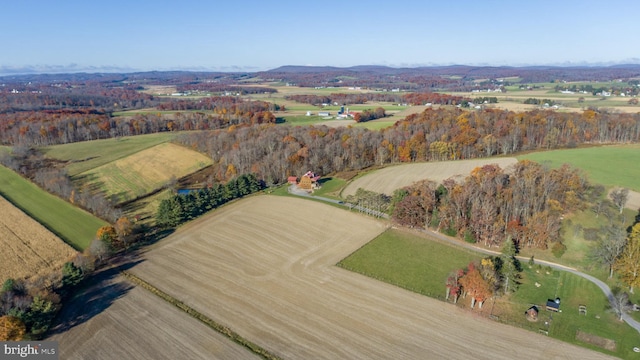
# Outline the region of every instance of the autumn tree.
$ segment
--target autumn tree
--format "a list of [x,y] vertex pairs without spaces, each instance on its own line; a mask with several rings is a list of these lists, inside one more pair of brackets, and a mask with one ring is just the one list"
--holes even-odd
[[133,225],[130,220],[126,217],[120,217],[114,225],[114,229],[118,238],[119,242],[125,245],[125,248],[128,244],[129,236],[133,233]]
[[0,341],[21,341],[26,333],[26,329],[25,324],[18,318],[10,315],[0,316]]
[[460,279],[464,276],[464,269],[459,269],[450,273],[446,281],[446,300],[449,300],[450,296],[453,296],[453,303],[456,304],[461,291],[462,287],[460,283]]
[[491,292],[490,287],[482,276],[480,272],[474,264],[470,263],[468,267],[468,270],[464,276],[460,279],[460,283],[463,289],[463,294],[471,296],[471,308],[474,308],[476,302],[479,302],[479,308],[481,308],[484,301],[491,296]]
[[118,247],[114,245],[118,242],[117,239],[117,235],[116,231],[114,227],[110,225],[106,225],[99,228],[96,233],[96,238],[101,240],[109,244],[114,247]]
[[623,251],[616,260],[614,266],[615,269],[618,273],[622,282],[629,287],[629,292],[634,293],[634,288],[640,286],[640,223],[636,223],[632,228]]

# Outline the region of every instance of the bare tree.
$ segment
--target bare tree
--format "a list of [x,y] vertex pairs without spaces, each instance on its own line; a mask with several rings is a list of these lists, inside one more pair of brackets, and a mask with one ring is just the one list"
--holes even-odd
[[617,315],[620,321],[622,321],[623,315],[627,312],[633,309],[633,304],[630,302],[628,293],[624,292],[619,288],[613,288],[612,291],[613,297],[609,299],[610,301],[610,310]]
[[620,188],[612,191],[609,195],[609,196],[613,203],[619,211],[620,215],[622,213],[627,202],[629,197],[629,190],[625,188]]
[[622,226],[616,226],[616,224],[611,224],[602,229],[605,235],[598,241],[591,254],[593,260],[597,261],[609,267],[609,279],[613,276],[614,265],[617,259],[622,252],[626,244],[626,234]]
[[108,244],[98,238],[94,238],[90,244],[88,250],[90,254],[96,258],[99,263],[106,259],[110,255],[112,251]]

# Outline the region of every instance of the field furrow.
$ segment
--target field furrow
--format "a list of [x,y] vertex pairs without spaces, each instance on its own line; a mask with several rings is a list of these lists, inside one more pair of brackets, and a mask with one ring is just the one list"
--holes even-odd
[[392,195],[395,190],[412,184],[418,181],[428,179],[439,183],[448,178],[467,177],[474,168],[490,164],[497,164],[503,169],[512,164],[517,163],[517,159],[513,158],[489,158],[487,159],[461,160],[453,161],[418,163],[405,164],[387,167],[367,174],[352,181],[343,191],[341,195],[346,196],[355,194],[358,188],[362,188],[366,190]]

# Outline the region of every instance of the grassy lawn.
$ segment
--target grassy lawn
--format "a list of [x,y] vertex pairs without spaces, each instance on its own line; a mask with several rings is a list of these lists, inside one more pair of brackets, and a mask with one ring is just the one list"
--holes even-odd
[[48,157],[65,161],[72,161],[67,167],[69,175],[73,176],[116,160],[136,153],[156,145],[170,141],[176,136],[176,133],[171,133],[168,132],[145,135],[134,136],[117,139],[98,140],[51,146],[43,148],[43,151]]
[[607,187],[620,186],[628,188],[640,192],[640,167],[636,165],[640,163],[640,145],[635,144],[633,145],[618,145],[594,147],[575,149],[557,150],[531,153],[526,155],[518,156],[518,160],[527,159],[542,163],[547,162],[554,167],[558,167],[565,163],[584,170],[587,174],[591,182],[603,184]]
[[412,291],[442,300],[445,298],[445,282],[450,272],[458,268],[464,267],[472,261],[481,259],[480,255],[462,250],[451,246],[423,238],[402,231],[390,230],[385,232],[342,261],[338,265],[346,269],[399,286]]
[[339,193],[346,184],[346,181],[335,177],[331,177],[327,178],[322,178],[320,181],[321,185],[320,189],[314,191],[313,196],[320,196],[332,198],[336,199],[340,199]]
[[[551,270],[547,268],[523,264],[522,283],[518,291],[506,298],[498,299],[494,313],[498,315],[500,321],[519,326],[536,332],[540,329],[548,329],[550,336],[568,342],[625,358],[631,358],[633,353],[632,348],[638,345],[638,332],[627,325],[618,321],[615,315],[609,311],[607,299],[599,288],[587,280],[573,274]],[[616,341],[617,351],[613,353],[603,350],[596,346],[582,342],[576,339],[576,334],[578,330],[589,334]],[[540,309],[538,322],[531,322],[525,319],[523,312],[535,303]],[[562,312],[555,313],[544,310],[546,301],[557,297],[561,299],[560,309]],[[578,309],[579,305],[587,305],[587,315],[580,315]],[[544,323],[549,322],[549,327]]]
[[[476,309],[472,311],[487,316],[491,315],[498,321],[531,330],[537,333],[539,329],[547,329],[545,321],[549,322],[549,336],[568,342],[625,358],[632,358],[633,346],[640,346],[638,332],[627,325],[618,321],[613,314],[607,311],[607,300],[603,293],[593,284],[585,279],[569,273],[556,271],[537,265],[530,266],[524,262],[520,288],[517,292],[507,296],[500,296],[488,301],[482,309]],[[338,266],[444,301],[445,293],[445,281],[449,273],[458,268],[465,267],[471,260],[478,260],[483,256],[402,231],[389,230],[340,262]],[[593,345],[587,344],[576,339],[577,330],[589,334],[616,341],[617,351],[612,353]],[[530,323],[523,314],[534,303],[540,307],[539,321]],[[546,301],[557,297],[561,299],[560,313],[552,313],[545,310]],[[587,316],[578,314],[578,305],[587,305]],[[468,309],[470,300],[462,298],[457,305]]]
[[87,247],[95,235],[98,228],[108,223],[46,192],[5,167],[0,166],[0,194],[15,205],[76,249],[83,250]]

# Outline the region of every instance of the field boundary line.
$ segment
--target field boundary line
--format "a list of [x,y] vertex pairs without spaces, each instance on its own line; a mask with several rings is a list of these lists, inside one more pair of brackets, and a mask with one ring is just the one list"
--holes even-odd
[[145,289],[178,308],[192,317],[200,321],[210,328],[223,335],[238,344],[248,349],[252,352],[264,359],[275,360],[281,360],[279,357],[258,345],[246,339],[231,329],[217,322],[194,309],[183,302],[160,290],[146,281],[127,271],[122,271],[121,274],[129,281]]

